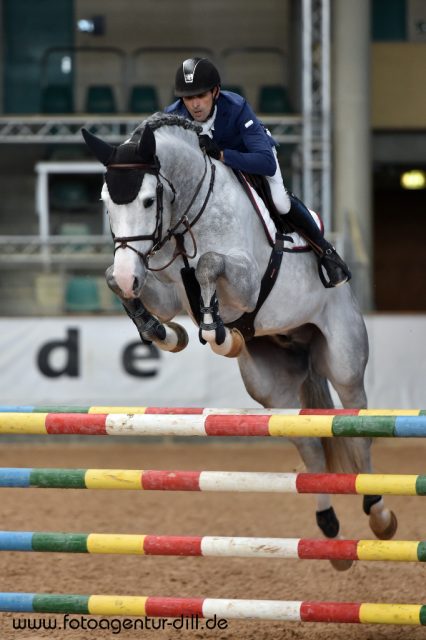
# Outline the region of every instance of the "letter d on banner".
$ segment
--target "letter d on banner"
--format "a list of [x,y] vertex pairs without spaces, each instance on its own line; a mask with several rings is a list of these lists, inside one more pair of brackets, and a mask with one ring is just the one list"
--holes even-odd
[[[55,378],[64,375],[71,377],[78,377],[79,373],[79,333],[78,329],[67,329],[67,338],[64,340],[56,340],[48,342],[40,348],[37,357],[37,363],[40,370],[46,377]],[[51,362],[52,352],[58,349],[63,349],[66,356],[64,365],[60,368],[55,368]]]

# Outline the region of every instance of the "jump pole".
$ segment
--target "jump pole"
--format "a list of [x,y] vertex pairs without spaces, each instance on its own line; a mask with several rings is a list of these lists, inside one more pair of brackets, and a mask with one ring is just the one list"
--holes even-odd
[[426,409],[329,409],[289,409],[275,408],[269,409],[261,408],[215,408],[181,407],[130,406],[94,406],[86,405],[82,406],[70,405],[0,405],[0,413],[44,413],[121,414],[174,415],[208,415],[212,414],[235,415],[271,415],[275,414],[284,415],[320,415],[401,416],[411,416],[426,415]]
[[127,616],[173,618],[187,617],[216,619],[250,619],[307,622],[418,625],[426,625],[426,606],[419,604],[386,604],[301,601],[250,600],[195,598],[172,598],[147,596],[48,594],[24,593],[7,593],[0,593],[0,611],[7,612],[78,614],[110,616]]
[[196,491],[298,493],[319,494],[391,495],[426,495],[426,475],[366,474],[332,474],[257,472],[137,470],[111,469],[16,468],[0,468],[0,487],[15,488],[105,489],[126,490]]
[[335,559],[373,561],[426,562],[426,541],[343,540],[337,539],[271,538],[202,536],[170,536],[119,534],[41,532],[7,531],[0,531],[0,551],[74,553],[167,556],[206,557],[226,557],[300,559]]
[[373,415],[307,415],[255,414],[237,415],[215,414],[167,415],[133,414],[25,413],[0,413],[0,434],[18,434],[63,435],[67,434],[127,436],[234,436],[310,437],[426,437],[426,415],[383,416]]

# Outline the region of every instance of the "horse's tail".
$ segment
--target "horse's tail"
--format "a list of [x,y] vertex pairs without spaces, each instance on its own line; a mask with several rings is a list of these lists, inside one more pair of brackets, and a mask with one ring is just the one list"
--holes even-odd
[[[361,438],[322,438],[322,443],[325,454],[328,471],[334,473],[359,473],[365,471],[362,463],[365,457],[364,446]],[[310,363],[307,377],[302,386],[301,393],[302,406],[309,408],[334,408],[334,404],[331,396],[327,379],[317,373]]]

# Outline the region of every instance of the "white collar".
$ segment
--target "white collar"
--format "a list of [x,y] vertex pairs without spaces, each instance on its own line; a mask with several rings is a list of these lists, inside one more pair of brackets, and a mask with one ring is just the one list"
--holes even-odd
[[202,134],[211,136],[212,138],[212,132],[214,129],[214,123],[217,112],[217,106],[215,106],[214,109],[212,116],[202,123],[200,123],[202,128]]

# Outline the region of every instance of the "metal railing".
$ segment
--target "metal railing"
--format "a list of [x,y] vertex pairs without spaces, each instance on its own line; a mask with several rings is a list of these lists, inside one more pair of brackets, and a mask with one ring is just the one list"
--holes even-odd
[[[149,114],[131,115],[96,115],[80,114],[75,115],[44,116],[40,115],[4,116],[0,117],[0,144],[23,143],[27,144],[38,143],[82,143],[81,127],[89,128],[93,133],[113,143],[124,141]],[[260,114],[259,117],[269,129],[278,142],[296,144],[301,143],[303,118],[299,115],[276,115]]]
[[37,265],[50,268],[55,265],[68,266],[79,266],[84,265],[105,268],[112,262],[113,254],[113,245],[110,237],[105,235],[75,236],[52,236],[44,240],[39,236],[14,236],[0,236],[0,262],[3,268],[7,267],[12,268],[28,265]]

